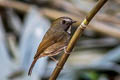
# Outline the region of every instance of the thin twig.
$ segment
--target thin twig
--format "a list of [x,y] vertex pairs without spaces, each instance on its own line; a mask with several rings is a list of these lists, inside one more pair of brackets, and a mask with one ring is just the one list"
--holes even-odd
[[[119,29],[114,27],[110,27],[109,25],[101,23],[102,22],[96,21],[99,20],[98,17],[100,17],[98,14],[97,20],[93,23],[92,22],[89,26],[89,28],[93,30],[101,33],[104,34],[114,37],[120,39],[120,35],[119,37],[120,33],[120,30]],[[79,17],[75,15],[69,13],[56,10],[45,8],[44,9],[40,9],[40,13],[41,13],[48,17],[52,19],[55,19],[62,16],[67,16],[72,18],[73,19],[79,21],[75,24],[73,25],[77,26],[81,24],[79,23],[83,22],[80,20],[82,20],[82,16],[79,16]],[[12,8],[18,11],[23,13],[27,13],[28,11],[32,6],[32,5],[24,3],[19,2],[17,1],[13,1],[3,0],[1,1],[0,2],[0,7],[11,8]],[[114,20],[113,18],[113,16],[110,17],[112,17],[112,21],[113,19],[116,24],[117,23],[119,22],[116,22],[115,21],[117,21],[118,20],[114,18]],[[103,17],[106,18],[108,18],[108,16]],[[52,15],[55,14],[57,15]],[[98,27],[99,26],[101,27]]]
[[90,11],[88,15],[83,21],[79,27],[78,27],[73,36],[68,45],[68,46],[66,50],[67,53],[64,53],[60,59],[57,65],[49,79],[50,80],[56,80],[56,79],[61,71],[68,58],[70,54],[70,53],[74,47],[74,46],[76,43],[79,37],[82,33],[86,27],[95,15],[100,9],[107,1],[108,0],[99,0],[95,7]]
[[[120,35],[119,37],[120,33],[120,29],[119,29],[115,27],[110,27],[109,25],[105,24],[104,24],[101,22],[97,20],[94,21],[96,22],[91,23],[88,28],[89,28],[93,30],[101,33],[104,34],[114,37],[120,39]],[[46,8],[45,8],[41,10],[43,13],[43,14],[52,19],[55,19],[62,16],[67,16],[72,18],[73,19],[79,21],[75,24],[73,25],[76,26],[80,25],[81,21],[82,22],[81,18],[82,19],[80,15],[80,17],[73,15],[71,15],[71,14],[60,11],[55,10]],[[55,14],[57,15],[52,15]]]
[[11,8],[12,8],[24,13],[24,12],[28,12],[29,8],[30,10],[31,5],[29,4],[23,3],[16,1],[4,0],[6,1],[3,0],[1,1],[0,2],[0,7]]

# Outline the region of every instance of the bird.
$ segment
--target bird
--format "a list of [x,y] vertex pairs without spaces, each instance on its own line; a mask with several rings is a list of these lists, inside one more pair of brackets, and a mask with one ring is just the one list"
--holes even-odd
[[33,68],[38,59],[42,57],[49,56],[51,59],[56,60],[52,57],[56,55],[57,55],[63,51],[65,51],[66,48],[70,40],[71,36],[71,26],[74,22],[75,23],[77,22],[73,20],[69,17],[63,16],[65,17],[60,17],[53,21],[53,24],[52,22],[51,26],[45,34],[41,42],[38,47],[38,48],[34,57],[34,59],[29,69],[28,74],[29,75],[31,75]]

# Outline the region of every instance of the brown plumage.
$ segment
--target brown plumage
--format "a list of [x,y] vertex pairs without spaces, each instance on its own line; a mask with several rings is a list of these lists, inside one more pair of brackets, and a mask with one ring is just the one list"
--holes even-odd
[[66,17],[61,17],[57,19],[56,19],[51,26],[48,31],[47,31],[40,44],[34,57],[34,59],[31,65],[29,70],[28,75],[31,75],[32,71],[33,68],[37,60],[42,57],[47,56],[54,56],[61,52],[64,48],[65,47],[66,47],[70,39],[70,37],[71,37],[69,32],[67,32],[69,31],[67,30],[72,31],[68,29],[70,29],[70,26],[74,23],[76,22],[71,19],[72,18]]

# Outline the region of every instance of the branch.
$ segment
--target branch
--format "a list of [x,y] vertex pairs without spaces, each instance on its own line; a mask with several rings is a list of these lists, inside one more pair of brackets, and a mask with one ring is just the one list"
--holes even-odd
[[22,3],[17,1],[12,1],[6,0],[4,1],[0,1],[0,7],[11,8],[12,8],[24,13],[24,12],[28,12],[28,10],[29,10],[31,5],[29,4]]
[[107,1],[108,0],[99,0],[95,7],[90,11],[88,15],[83,21],[79,27],[78,27],[70,41],[67,48],[65,53],[63,54],[58,63],[51,76],[49,79],[50,80],[56,80],[56,79],[61,71],[68,58],[70,54],[70,53],[74,47],[74,46],[76,43],[79,37],[83,32],[86,27],[95,15],[100,9]]
[[[116,38],[120,39],[120,35],[119,37],[120,33],[120,30],[118,28],[114,27],[110,27],[109,25],[105,24],[104,24],[101,22],[97,20],[96,20],[90,24],[88,28],[89,28],[97,32],[101,32],[100,33],[108,35]],[[62,16],[66,16],[70,17],[75,20],[78,21],[78,22],[73,25],[76,26],[81,25],[79,24],[83,21],[80,19],[82,19],[80,15],[79,17],[65,12],[55,10],[46,8],[45,8],[41,10],[45,16],[46,16],[52,19],[55,19]],[[57,15],[52,15],[55,14]]]
[[[101,33],[104,34],[114,37],[120,39],[120,35],[119,37],[120,33],[120,30],[119,29],[114,27],[110,27],[109,25],[105,24],[103,24],[103,23],[96,20],[95,21],[95,22],[90,24],[89,27],[89,28],[93,30]],[[79,17],[75,15],[73,15],[69,13],[56,10],[46,8],[42,9],[39,8],[40,12],[41,13],[46,16],[52,19],[55,19],[62,16],[66,16],[70,17],[75,20],[80,21],[76,23],[75,26],[81,25],[80,24],[82,21],[81,20],[83,16],[78,15],[80,16]],[[12,8],[18,11],[23,13],[27,13],[28,11],[33,5],[28,4],[19,2],[17,1],[13,1],[4,0],[0,1],[0,7],[8,8]],[[113,16],[108,16],[107,14],[107,16],[102,16],[102,18],[99,14],[97,18],[99,20],[105,21],[103,19],[103,17],[105,18],[104,19],[110,17],[108,18],[112,18],[108,20],[110,21],[112,19],[113,20],[112,23],[114,20],[114,23],[118,23],[119,20],[114,17],[113,19]],[[57,15],[52,15],[55,14]],[[98,27],[99,26],[101,27]]]

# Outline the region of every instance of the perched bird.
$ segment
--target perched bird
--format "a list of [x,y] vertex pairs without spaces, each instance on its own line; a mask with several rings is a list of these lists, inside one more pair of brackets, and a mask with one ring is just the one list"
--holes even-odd
[[49,56],[51,59],[56,60],[51,56],[54,56],[58,54],[65,49],[70,39],[71,35],[70,36],[71,32],[71,25],[77,21],[73,21],[71,18],[67,17],[61,17],[59,18],[54,21],[53,22],[51,26],[46,33],[41,42],[34,57],[34,59],[31,65],[29,70],[28,75],[31,75],[32,71],[33,68],[37,60],[42,57]]

